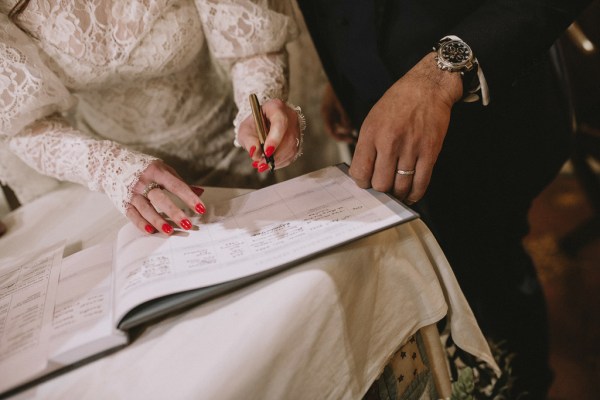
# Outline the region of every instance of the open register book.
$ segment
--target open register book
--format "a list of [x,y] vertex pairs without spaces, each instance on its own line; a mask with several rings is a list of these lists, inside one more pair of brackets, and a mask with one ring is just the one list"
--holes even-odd
[[346,164],[326,168],[215,204],[208,204],[208,213],[193,220],[194,228],[189,231],[177,231],[170,237],[160,234],[148,235],[140,233],[131,223],[121,227],[116,242],[90,247],[63,259],[63,243],[15,259],[0,259],[0,393],[5,393],[56,371],[127,344],[129,329],[264,278],[332,248],[417,217],[415,213],[386,194],[358,188],[348,176]]

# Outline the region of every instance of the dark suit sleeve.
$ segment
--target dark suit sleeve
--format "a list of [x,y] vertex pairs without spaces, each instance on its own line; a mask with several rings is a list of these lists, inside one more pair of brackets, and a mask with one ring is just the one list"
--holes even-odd
[[587,0],[491,0],[484,3],[460,22],[449,34],[457,35],[472,47],[482,67],[492,94],[502,90],[503,85],[508,85],[533,68],[560,35],[576,18],[591,1]]

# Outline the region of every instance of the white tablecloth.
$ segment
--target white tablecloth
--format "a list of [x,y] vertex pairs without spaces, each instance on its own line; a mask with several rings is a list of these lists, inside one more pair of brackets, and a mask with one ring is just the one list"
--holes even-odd
[[[381,372],[389,359],[407,338],[420,328],[449,315],[453,339],[463,349],[494,365],[487,345],[465,300],[446,260],[430,231],[419,219],[336,249],[275,276],[228,295],[223,296],[152,325],[124,349],[54,378],[17,395],[16,398],[74,399],[359,399]],[[63,238],[67,240],[65,256],[101,242],[113,240],[117,230],[127,221],[113,209],[104,195],[90,192],[79,186],[65,184],[55,191],[7,215],[4,219],[9,231],[0,241],[0,258],[54,243]],[[208,207],[217,200],[241,194],[242,190],[207,188],[203,198]]]

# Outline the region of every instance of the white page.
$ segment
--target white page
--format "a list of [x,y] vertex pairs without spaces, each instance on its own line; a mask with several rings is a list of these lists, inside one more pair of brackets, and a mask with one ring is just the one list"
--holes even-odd
[[357,187],[355,183],[337,167],[330,167],[217,204],[209,204],[207,214],[199,221],[195,218],[193,230],[180,232],[168,238],[159,234],[147,236],[140,233],[130,223],[120,231],[117,244],[115,300],[117,321],[121,319],[127,311],[149,299],[180,291],[203,287],[236,279],[286,264],[414,217],[414,213],[381,194],[384,204],[367,191]]
[[50,332],[50,328],[64,245],[61,243],[17,259],[3,259],[0,266],[0,393],[37,376],[46,369]]
[[52,326],[52,335],[50,345],[50,360],[63,365],[68,365],[114,347],[127,343],[127,337],[125,333],[115,329],[113,318],[113,281],[112,277],[113,261],[113,244],[100,244],[71,255],[63,260],[60,278],[58,286]]

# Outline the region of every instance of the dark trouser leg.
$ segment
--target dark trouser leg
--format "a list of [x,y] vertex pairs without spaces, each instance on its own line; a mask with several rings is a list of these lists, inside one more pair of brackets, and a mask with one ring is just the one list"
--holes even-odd
[[[544,74],[525,79],[527,87],[517,85],[513,98],[501,99],[482,112],[473,105],[457,105],[453,113],[453,120],[426,196],[421,205],[423,218],[435,233],[486,336],[496,341],[506,341],[507,350],[517,354],[513,362],[513,370],[516,377],[514,397],[520,392],[527,390],[532,398],[544,398],[551,381],[551,374],[548,365],[548,338],[545,302],[532,262],[522,247],[522,239],[528,232],[527,214],[532,200],[554,177],[566,159],[569,149],[569,133],[565,126],[564,113],[557,107],[555,91],[541,84]],[[514,103],[523,105],[517,109],[512,108]],[[532,100],[526,103],[521,100],[528,97]]]
[[[459,213],[441,217],[434,211],[432,216],[437,222],[435,229],[441,244],[455,272],[462,289],[470,304],[485,335],[496,344],[501,344],[502,350],[516,355],[511,364],[516,380],[513,393],[532,392],[532,398],[543,398],[550,384],[551,374],[548,365],[548,339],[545,302],[531,260],[519,245],[519,236],[493,223],[487,224],[479,223],[490,219],[484,218],[473,223],[467,223],[458,217]],[[474,209],[468,218],[475,219],[482,214]],[[501,219],[507,217],[500,212],[495,218]],[[518,219],[511,215],[513,221]]]

